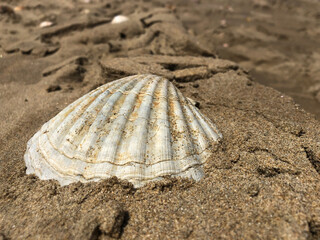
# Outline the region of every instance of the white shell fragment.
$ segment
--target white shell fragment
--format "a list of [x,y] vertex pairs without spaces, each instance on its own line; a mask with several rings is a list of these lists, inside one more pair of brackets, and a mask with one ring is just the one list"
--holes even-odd
[[42,127],[28,142],[27,150],[24,156],[27,168],[27,174],[36,174],[41,179],[57,179],[62,186],[78,181],[84,182],[91,181],[96,181],[114,176],[132,182],[135,187],[140,187],[149,181],[159,180],[164,176],[180,176],[200,180],[204,175],[202,165],[211,154],[211,146],[222,137],[214,124],[206,117],[202,115],[194,105],[190,103],[172,83],[165,78],[152,75],[135,75],[108,83],[90,92],[68,106],[56,116],[46,123]]
[[51,27],[53,24],[53,22],[49,21],[44,21],[40,23],[39,26],[41,28]]
[[124,22],[129,20],[129,18],[125,16],[121,15],[118,15],[116,16],[112,19],[111,24],[116,24]]

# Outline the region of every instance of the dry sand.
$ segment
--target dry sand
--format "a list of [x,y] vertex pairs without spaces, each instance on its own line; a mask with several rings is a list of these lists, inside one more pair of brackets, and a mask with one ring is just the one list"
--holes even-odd
[[[320,239],[320,123],[313,115],[305,111],[290,97],[272,88],[263,86],[259,82],[283,89],[294,97],[303,84],[300,101],[319,107],[316,97],[317,90],[311,93],[306,90],[311,87],[317,89],[316,74],[319,70],[319,49],[315,48],[319,34],[315,21],[320,17],[314,13],[319,2],[308,0],[300,12],[289,4],[282,4],[276,1],[253,1],[242,7],[231,1],[227,4],[217,1],[178,1],[174,4],[157,1],[90,1],[23,1],[4,1],[0,8],[0,102],[0,239],[185,239]],[[225,138],[205,165],[206,177],[199,182],[172,178],[137,189],[127,182],[113,178],[96,183],[82,184],[78,182],[62,188],[56,181],[41,181],[35,176],[26,175],[23,157],[28,139],[46,122],[74,100],[101,84],[132,74],[148,72],[166,76],[187,96],[195,100],[203,113],[216,123]],[[281,21],[269,16],[273,14],[285,15],[309,29],[301,30],[295,25],[285,32],[285,27],[269,21]],[[130,21],[117,25],[110,25],[112,17],[120,13],[130,17]],[[308,49],[299,43],[290,41],[294,32],[297,38],[307,32]],[[234,34],[227,48],[220,46],[226,42],[218,37]],[[54,26],[40,30],[39,25],[44,20],[52,21]],[[258,24],[237,31],[240,21]],[[283,77],[294,70],[298,71],[296,79]],[[216,52],[239,63],[218,59]],[[231,27],[226,15],[232,18],[235,24]],[[276,79],[277,85],[269,79],[269,75]],[[301,46],[300,51],[289,46]],[[244,12],[250,13],[251,21]],[[227,19],[226,23],[219,20]]]

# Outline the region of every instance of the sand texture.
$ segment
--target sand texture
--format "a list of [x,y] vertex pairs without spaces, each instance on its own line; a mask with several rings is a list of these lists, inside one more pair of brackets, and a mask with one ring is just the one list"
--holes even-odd
[[[67,1],[8,0],[0,2],[0,239],[194,239],[320,239],[320,131],[318,94],[320,90],[319,67],[319,15],[316,11],[320,6],[319,2],[310,0],[292,2],[253,0],[241,6],[235,1],[200,1],[194,0],[170,2],[156,1]],[[215,123],[223,135],[223,141],[204,165],[206,177],[199,182],[178,178],[170,178],[135,189],[130,183],[114,178],[88,184],[74,183],[62,188],[57,181],[41,181],[34,175],[27,175],[23,157],[27,141],[39,130],[42,125],[79,97],[102,84],[127,76],[141,73],[149,73],[165,76],[186,96],[194,100],[198,108]],[[131,20],[117,25],[111,24],[112,18],[118,14],[127,15]],[[38,26],[43,21],[51,21],[53,25],[44,29]]]

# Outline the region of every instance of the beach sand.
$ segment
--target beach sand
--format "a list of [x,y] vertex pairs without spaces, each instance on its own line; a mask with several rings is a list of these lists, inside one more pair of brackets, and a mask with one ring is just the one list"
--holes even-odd
[[[320,239],[320,153],[319,90],[319,26],[315,25],[320,16],[315,11],[320,4],[316,1],[305,0],[298,3],[256,0],[241,6],[234,1],[175,1],[48,1],[1,1],[0,15],[0,239],[186,239]],[[198,182],[180,178],[168,178],[136,189],[128,182],[113,178],[87,184],[75,183],[62,187],[55,180],[41,181],[34,175],[27,175],[23,157],[27,142],[44,124],[77,98],[105,83],[127,76],[140,73],[152,73],[167,77],[188,97],[196,101],[200,111],[213,121],[222,132],[224,138],[204,165],[206,177]],[[129,21],[116,25],[109,23],[116,14],[128,15]],[[42,21],[51,21],[53,26],[45,28],[38,27]]]

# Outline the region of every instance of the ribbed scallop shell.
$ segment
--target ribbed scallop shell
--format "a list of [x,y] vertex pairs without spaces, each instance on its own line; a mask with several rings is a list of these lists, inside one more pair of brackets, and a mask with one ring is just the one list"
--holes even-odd
[[214,124],[204,116],[167,79],[153,75],[134,75],[106,84],[90,92],[68,106],[56,116],[49,121],[29,140],[25,157],[28,175],[34,173],[42,179],[57,179],[62,186],[77,181],[85,182],[90,181],[96,181],[114,176],[132,182],[135,187],[139,187],[150,181],[158,180],[167,175],[187,177],[199,180],[204,176],[202,165],[210,155],[212,144],[220,139],[221,135]]

